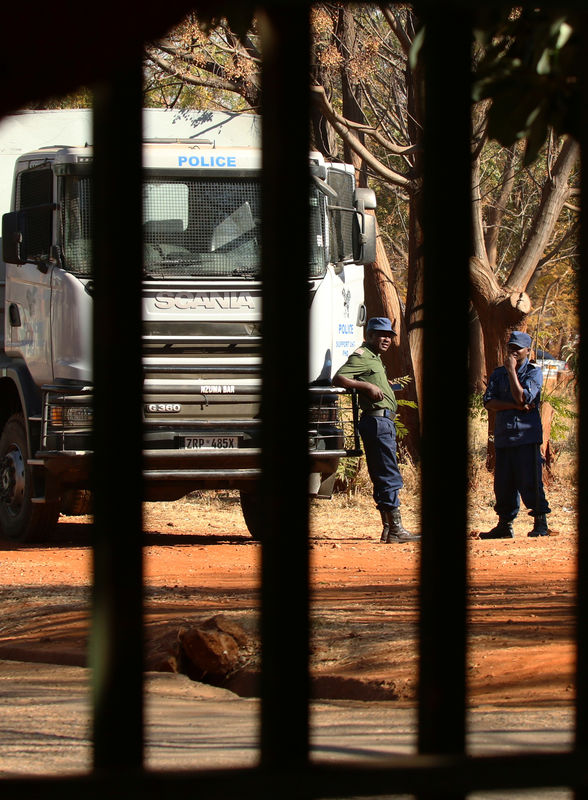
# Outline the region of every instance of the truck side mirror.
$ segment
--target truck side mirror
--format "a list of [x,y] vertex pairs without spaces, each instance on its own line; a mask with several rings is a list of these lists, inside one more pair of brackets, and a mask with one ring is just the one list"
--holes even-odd
[[366,264],[375,262],[376,258],[376,220],[374,215],[359,211],[353,214],[352,231],[353,261],[358,264]]
[[377,205],[375,193],[372,189],[364,188],[355,188],[352,201],[357,212],[353,214],[352,233],[353,259],[355,263],[362,264],[373,263],[376,259],[376,221],[375,216],[366,213],[366,211],[375,209]]
[[365,210],[374,210],[377,206],[377,202],[375,193],[372,189],[364,188],[355,188],[353,196],[353,202],[354,206],[358,211],[362,212]]
[[36,263],[41,271],[46,271],[46,266],[51,257],[52,249],[52,212],[60,207],[56,204],[48,203],[29,207],[3,215],[2,224],[3,258],[6,263],[23,264],[29,262]]
[[27,261],[23,246],[24,238],[23,232],[24,224],[24,219],[19,212],[11,212],[3,215],[2,220],[2,243],[3,259],[6,263],[23,264]]

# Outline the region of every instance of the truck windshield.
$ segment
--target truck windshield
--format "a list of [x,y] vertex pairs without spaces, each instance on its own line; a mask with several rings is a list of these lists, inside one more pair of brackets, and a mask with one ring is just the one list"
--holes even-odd
[[[261,187],[258,178],[215,178],[147,175],[144,183],[143,210],[144,275],[156,279],[194,277],[259,277],[261,260]],[[62,211],[64,267],[79,274],[90,274],[91,238],[90,178],[78,176],[67,176]],[[310,262],[310,277],[321,277],[326,268],[322,197],[313,191],[310,198],[311,221]],[[296,224],[294,220],[291,234],[296,236]]]
[[199,276],[221,277],[232,276],[258,276],[260,267],[261,233],[261,202],[259,181],[250,179],[186,178],[148,176],[145,181],[143,197],[144,269],[146,275],[156,278]]

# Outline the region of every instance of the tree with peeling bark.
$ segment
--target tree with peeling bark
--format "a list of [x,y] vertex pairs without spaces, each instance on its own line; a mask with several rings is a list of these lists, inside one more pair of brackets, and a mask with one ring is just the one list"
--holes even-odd
[[[538,203],[532,215],[524,239],[503,280],[499,279],[497,269],[499,230],[508,212],[513,189],[516,148],[512,148],[507,155],[502,183],[498,191],[498,200],[485,216],[481,189],[480,166],[480,155],[474,156],[472,173],[474,252],[471,262],[471,282],[472,300],[481,326],[485,358],[485,369],[481,368],[471,378],[479,383],[484,374],[489,375],[492,369],[503,361],[505,332],[512,329],[526,328],[526,319],[532,309],[532,301],[527,291],[549,248],[554,255],[560,252],[570,229],[557,232],[557,224],[564,206],[572,191],[570,180],[574,177],[579,157],[579,146],[570,136],[563,138],[551,167],[547,168]],[[554,233],[559,237],[553,242]]]
[[[369,181],[378,193],[380,234],[376,262],[366,269],[366,298],[369,315],[385,315],[395,320],[398,333],[388,359],[390,374],[415,376],[407,390],[408,400],[421,397],[423,291],[421,202],[422,172],[422,78],[414,44],[420,33],[420,23],[409,6],[332,3],[314,4],[312,13],[314,35],[311,85],[313,145],[327,156],[353,162],[363,185]],[[482,388],[486,376],[502,360],[502,343],[509,328],[524,327],[540,277],[571,241],[576,220],[569,203],[577,168],[578,148],[572,137],[553,138],[531,173],[522,144],[499,147],[490,140],[497,127],[491,102],[483,96],[474,107],[472,149],[472,211],[474,238],[471,265],[472,289],[472,388]],[[261,53],[254,22],[237,37],[225,20],[219,20],[211,33],[203,35],[193,14],[183,24],[147,49],[147,65],[152,87],[159,87],[160,96],[153,101],[176,106],[197,105],[203,96],[209,107],[256,111],[259,107]],[[405,419],[411,435],[407,442],[414,455],[418,440],[418,414]],[[566,226],[561,221],[563,208],[569,211]],[[487,68],[488,60],[480,57],[477,64]],[[405,283],[404,303],[398,288]],[[532,146],[539,152],[536,135]]]
[[[410,375],[415,377],[403,390],[403,398],[418,404],[422,382],[420,353],[422,332],[415,317],[420,315],[422,282],[410,280],[419,273],[418,226],[413,224],[418,216],[406,210],[416,206],[420,192],[421,127],[418,123],[418,81],[409,64],[410,47],[416,32],[416,20],[408,9],[353,6],[337,3],[315,5],[313,14],[315,41],[311,93],[316,116],[334,131],[343,147],[324,152],[327,157],[341,157],[355,165],[360,182],[369,180],[401,205],[401,224],[407,224],[408,239],[402,246],[386,247],[380,222],[376,261],[366,268],[365,291],[368,316],[386,316],[393,320],[397,334],[385,358],[389,373],[393,375]],[[418,453],[419,412],[405,406],[402,410],[403,420],[408,432],[402,443],[414,458]],[[402,302],[390,256],[392,251],[397,268],[408,273],[408,296]]]

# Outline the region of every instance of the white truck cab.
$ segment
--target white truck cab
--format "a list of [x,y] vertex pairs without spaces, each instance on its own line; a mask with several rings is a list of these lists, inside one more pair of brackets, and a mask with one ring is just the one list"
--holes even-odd
[[[258,536],[256,480],[259,476],[260,351],[262,330],[260,150],[256,147],[222,146],[205,137],[177,141],[159,137],[144,142],[143,259],[144,477],[148,499],[176,499],[198,488],[238,488],[251,535]],[[92,261],[92,147],[49,145],[19,156],[15,163],[11,211],[3,215],[3,256],[5,264],[4,348],[0,358],[0,525],[4,535],[17,541],[41,537],[54,525],[60,512],[78,511],[89,501],[92,416],[92,278],[101,268]],[[350,165],[326,163],[319,153],[311,153],[309,261],[299,267],[307,271],[311,322],[310,383],[312,388],[310,493],[329,495],[339,458],[346,453],[332,375],[364,337],[363,264],[375,258],[374,218],[366,212],[376,206],[373,191],[354,189],[354,174]]]

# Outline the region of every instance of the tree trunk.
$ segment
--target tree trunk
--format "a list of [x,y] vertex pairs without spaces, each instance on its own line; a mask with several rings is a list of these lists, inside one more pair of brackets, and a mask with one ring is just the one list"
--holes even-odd
[[[409,240],[409,264],[405,321],[410,348],[416,393],[418,398],[422,398],[422,388],[423,381],[422,368],[424,333],[423,325],[424,315],[422,246],[423,239],[421,205],[422,194],[420,190],[420,183],[415,180],[410,197]],[[421,421],[421,409],[419,404],[419,417]]]
[[541,446],[541,454],[545,461],[543,469],[544,480],[547,472],[548,477],[551,473],[552,461],[553,461],[550,443],[550,434],[554,413],[554,409],[549,402],[545,401],[541,404],[541,420],[543,435],[543,442]]
[[[343,5],[339,12],[338,35],[339,47],[342,57],[341,80],[342,112],[345,118],[351,122],[364,123],[365,117],[359,99],[361,91],[357,81],[354,82],[348,66],[349,60],[353,58],[356,50],[356,25],[353,12],[347,5]],[[353,164],[356,170],[357,186],[367,187],[367,172],[365,161],[359,157],[347,141],[344,141],[343,153],[345,162]],[[365,146],[365,137],[362,131],[357,131],[356,136],[361,144]]]
[[311,148],[320,152],[327,158],[332,158],[337,156],[337,135],[327,119],[320,111],[316,103],[312,103],[310,108],[311,130]]
[[[323,113],[319,103],[313,101],[310,105],[310,140],[311,148],[316,150],[322,154],[325,158],[336,158],[338,154],[338,141],[336,132],[327,118]],[[311,74],[318,85],[327,85],[320,63],[314,63],[312,69]]]
[[[376,262],[366,266],[364,280],[366,305],[369,317],[376,316],[387,316],[392,322],[397,335],[393,338],[391,347],[383,359],[390,379],[413,375],[413,367],[409,342],[405,322],[397,289],[394,283],[390,264],[381,237],[377,236]],[[417,457],[419,437],[419,410],[401,406],[400,413],[404,424],[408,430],[408,434],[403,440],[403,444],[413,459]],[[402,391],[398,398],[418,402],[415,382],[411,381]]]
[[[478,258],[471,258],[470,269],[472,301],[477,312],[483,334],[486,370],[488,378],[492,371],[504,361],[506,346],[506,333],[511,330],[526,328],[525,319],[531,308],[530,298],[523,292],[508,292],[500,287],[489,265]],[[494,450],[491,436],[494,426],[494,414],[489,412],[487,468],[492,469],[494,465]]]
[[569,135],[564,141],[562,148],[554,165],[550,179],[546,181],[543,187],[540,206],[534,217],[531,231],[505,285],[506,289],[512,290],[519,289],[526,290],[530,280],[549,242],[565,201],[569,195],[570,189],[568,184],[569,176],[579,157],[579,145]]
[[[470,261],[471,288],[472,302],[477,313],[482,330],[485,355],[486,377],[504,360],[506,335],[512,329],[526,329],[526,317],[532,307],[526,290],[550,240],[563,205],[569,194],[568,179],[579,155],[579,147],[571,137],[567,137],[553,167],[550,178],[544,185],[540,205],[534,217],[530,233],[504,286],[500,287],[491,266],[496,260],[496,232],[501,219],[511,185],[512,169],[511,159],[507,159],[503,174],[503,190],[492,212],[488,216],[485,234],[482,212],[482,200],[480,192],[480,164],[478,158],[474,159],[472,168],[473,224],[474,257]],[[489,413],[487,467],[493,469],[495,456],[491,436],[494,424],[494,414]],[[476,376],[474,381],[479,382],[480,376]],[[516,153],[513,147],[511,157]]]
[[505,335],[509,330],[526,328],[525,319],[531,308],[531,303],[527,294],[521,291],[509,292],[501,287],[489,265],[478,258],[471,258],[470,269],[472,301],[477,313],[483,332],[486,369],[488,376],[495,367],[503,362],[505,353]]
[[[385,316],[391,319],[397,333],[384,360],[390,379],[413,375],[413,367],[410,349],[400,302],[387,255],[381,237],[377,236],[376,263],[366,266],[364,279],[365,301],[369,316]],[[339,14],[338,37],[344,65],[341,72],[342,111],[345,119],[358,123],[365,123],[365,117],[359,100],[360,90],[346,66],[356,50],[356,27],[353,11],[344,5]],[[412,457],[416,459],[419,434],[419,419],[417,410],[409,407],[400,407],[399,413],[408,432],[401,442]],[[344,139],[344,161],[354,164],[358,186],[367,186],[367,172],[365,162]],[[402,391],[400,398],[417,402],[415,382],[410,382]],[[361,144],[365,144],[365,136],[360,130],[354,134]]]
[[471,394],[478,394],[484,392],[487,384],[487,374],[484,356],[483,336],[479,318],[473,307],[470,322],[469,357],[468,369],[469,371],[469,390]]
[[405,316],[405,320],[410,348],[416,394],[419,401],[419,424],[422,424],[422,414],[423,378],[422,373],[424,334],[423,324],[424,318],[423,226],[423,191],[422,178],[424,170],[423,157],[423,133],[422,122],[424,118],[424,79],[421,65],[417,64],[412,69],[409,60],[406,66],[408,132],[410,141],[415,145],[415,150],[411,157],[411,182],[406,188],[409,195],[408,277]]

